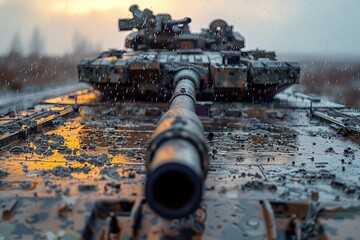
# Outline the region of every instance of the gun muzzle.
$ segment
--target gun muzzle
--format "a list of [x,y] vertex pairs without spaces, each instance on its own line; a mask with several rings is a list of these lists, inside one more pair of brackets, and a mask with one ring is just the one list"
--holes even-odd
[[159,122],[148,149],[147,170],[147,179],[145,187],[145,193],[149,206],[158,214],[167,219],[172,219],[185,217],[195,211],[199,206],[202,198],[203,190],[203,184],[207,174],[209,161],[207,149],[201,121],[195,113],[195,91],[200,82],[198,74],[192,70],[182,70],[176,74],[174,81],[175,89],[172,97],[170,109],[166,112]]

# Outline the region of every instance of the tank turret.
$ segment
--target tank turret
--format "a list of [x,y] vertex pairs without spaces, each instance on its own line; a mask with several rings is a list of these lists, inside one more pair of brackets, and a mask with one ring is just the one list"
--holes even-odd
[[239,50],[244,47],[244,38],[238,33],[233,31],[233,26],[228,26],[225,21],[219,19],[214,21],[210,24],[209,29],[205,29],[199,34],[191,33],[189,29],[189,23],[191,23],[191,18],[187,17],[179,20],[173,20],[169,14],[161,14],[153,15],[152,11],[145,9],[142,13],[136,5],[132,5],[129,10],[133,13],[133,19],[119,19],[119,31],[127,31],[135,28],[139,31],[130,34],[126,39],[125,47],[137,50],[160,49],[197,49],[217,51],[222,50]]

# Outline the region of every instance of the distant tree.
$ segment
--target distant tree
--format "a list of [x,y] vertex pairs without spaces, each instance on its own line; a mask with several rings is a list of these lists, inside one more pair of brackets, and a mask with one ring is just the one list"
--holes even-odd
[[100,42],[97,42],[94,46],[94,50],[93,48],[94,52],[100,52],[102,50],[102,46]]
[[82,36],[79,32],[76,31],[74,34],[73,39],[72,46],[73,44],[73,53],[78,54],[86,54],[89,50],[91,44],[89,42],[86,37]]
[[75,54],[82,55],[86,55],[90,53],[99,52],[101,48],[101,44],[100,43],[94,44],[90,41],[89,42],[88,38],[82,35],[77,31],[74,33],[72,45],[73,45],[73,53]]
[[45,43],[43,38],[38,28],[35,28],[33,32],[32,36],[30,40],[29,47],[30,55],[35,56],[39,56],[43,54],[44,52],[44,47]]
[[22,55],[23,50],[22,48],[22,44],[20,36],[18,32],[16,32],[13,36],[12,40],[11,41],[10,47],[10,51],[9,53],[11,54]]

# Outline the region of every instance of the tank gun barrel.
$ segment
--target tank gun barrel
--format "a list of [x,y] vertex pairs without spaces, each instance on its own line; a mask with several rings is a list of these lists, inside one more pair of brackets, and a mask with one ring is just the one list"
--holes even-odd
[[199,87],[200,77],[194,70],[181,70],[174,76],[174,85],[176,87],[171,100],[171,104],[169,109],[160,120],[154,134],[148,149],[147,170],[147,179],[145,187],[145,193],[149,206],[158,214],[168,219],[172,219],[185,217],[196,210],[201,202],[203,190],[203,184],[207,174],[208,166],[208,154],[202,124],[195,112],[195,91]]
[[170,21],[166,24],[168,28],[169,27],[176,25],[186,25],[190,23],[191,23],[192,20],[190,19],[192,18],[186,17],[185,18],[177,20],[172,20]]

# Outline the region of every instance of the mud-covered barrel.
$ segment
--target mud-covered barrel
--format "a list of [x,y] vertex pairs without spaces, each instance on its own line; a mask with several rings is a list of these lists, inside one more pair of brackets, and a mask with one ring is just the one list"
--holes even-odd
[[199,86],[200,79],[197,73],[192,70],[181,70],[175,75],[174,80],[175,91],[170,102],[171,104],[169,110],[164,114],[160,120],[153,136],[148,150],[147,167],[147,179],[145,187],[145,194],[149,205],[156,213],[165,218],[172,219],[185,217],[195,211],[199,206],[202,198],[204,181],[207,174],[209,161],[202,123],[195,112],[195,107],[196,101],[195,97],[196,90]]

